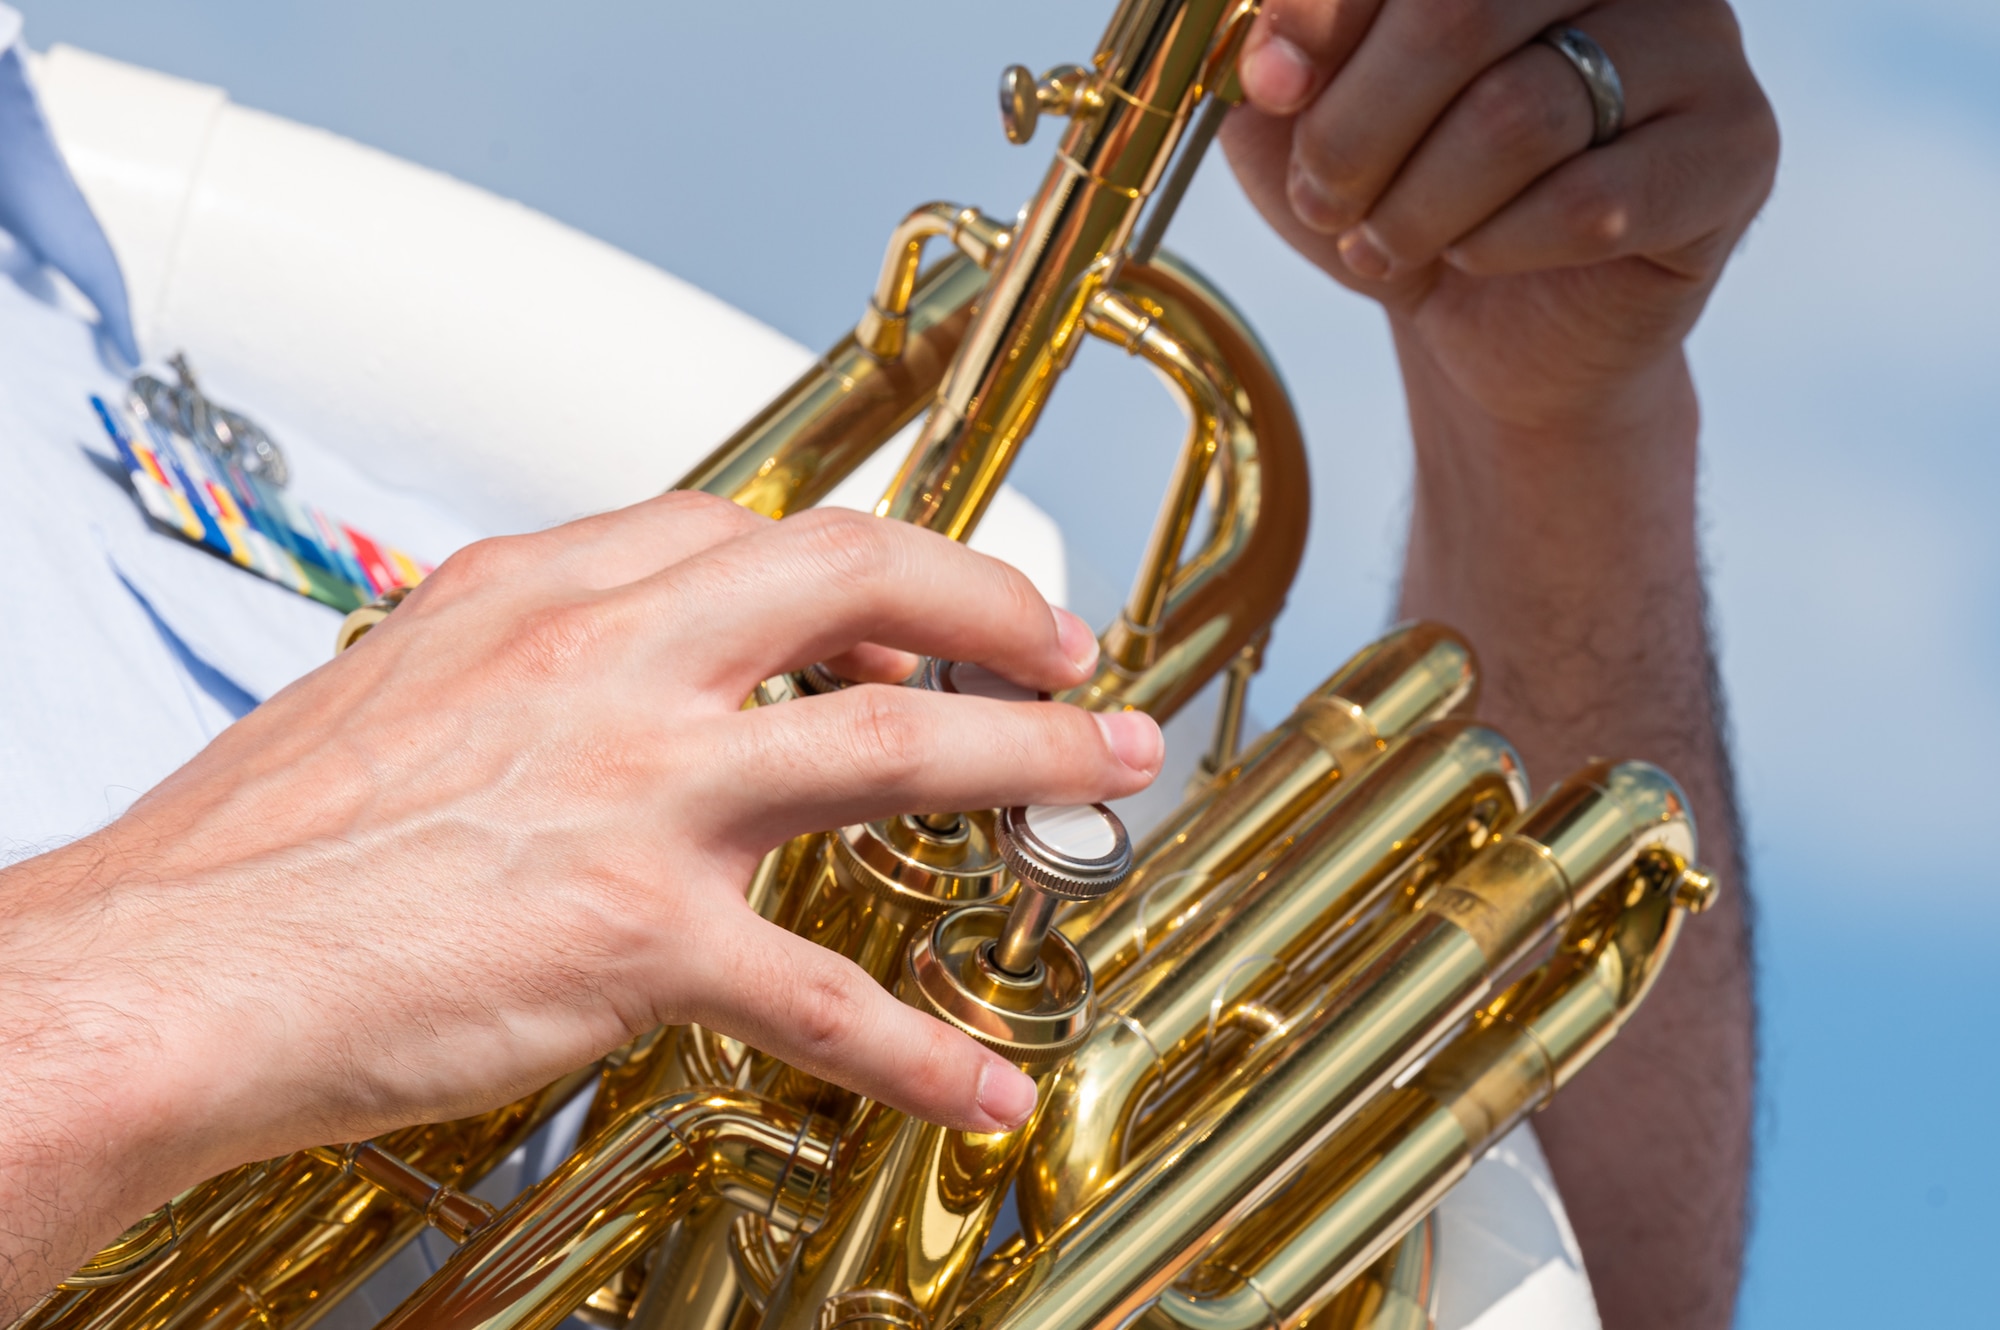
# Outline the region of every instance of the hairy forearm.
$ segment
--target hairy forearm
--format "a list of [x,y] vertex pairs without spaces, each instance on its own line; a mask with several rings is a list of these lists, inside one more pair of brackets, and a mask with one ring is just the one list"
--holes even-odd
[[94,839],[0,870],[0,911],[10,922],[0,945],[0,1023],[7,1030],[5,1075],[0,1077],[0,1320],[11,1321],[134,1219],[166,1198],[184,1179],[175,1169],[185,1145],[157,1132],[156,1079],[139,1071],[157,1050],[127,976],[96,966],[93,953],[111,912],[102,895],[103,859]]
[[1720,696],[1715,681],[1695,523],[1697,407],[1683,357],[1676,352],[1617,396],[1531,430],[1496,424],[1458,393],[1405,330],[1398,331],[1418,460],[1400,612],[1449,623],[1468,635],[1482,659],[1483,717],[1516,743],[1539,790],[1592,757],[1649,759],[1677,777],[1693,805],[1705,864],[1718,871],[1725,889],[1718,907],[1687,927],[1660,982],[1626,1030],[1537,1122],[1578,1236],[1607,1328],[1726,1326],[1732,1315],[1741,1262],[1752,1109],[1754,1041],[1747,905]]

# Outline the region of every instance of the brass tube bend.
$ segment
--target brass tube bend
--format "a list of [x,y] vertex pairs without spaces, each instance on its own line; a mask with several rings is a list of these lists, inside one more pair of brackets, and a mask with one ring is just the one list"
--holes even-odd
[[557,1171],[523,1194],[454,1254],[380,1325],[387,1330],[552,1330],[600,1286],[661,1236],[702,1195],[714,1196],[754,1210],[778,1228],[808,1231],[824,1219],[833,1133],[830,1124],[745,1092],[711,1089],[665,1097],[636,1109],[579,1147]]

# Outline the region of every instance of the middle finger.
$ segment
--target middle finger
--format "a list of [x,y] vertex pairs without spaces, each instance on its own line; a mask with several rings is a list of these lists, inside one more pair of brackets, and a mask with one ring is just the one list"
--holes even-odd
[[1479,74],[1530,42],[1540,31],[1575,8],[1575,0],[1388,0],[1350,61],[1295,123],[1288,191],[1293,210],[1306,226],[1331,235],[1361,222],[1412,151],[1444,111]]
[[[1588,90],[1575,68],[1554,49],[1534,41],[1479,75],[1445,112],[1357,229],[1341,237],[1342,257],[1358,275],[1380,280],[1431,262],[1443,250],[1485,222],[1553,168],[1590,148],[1595,119]],[[1687,69],[1700,56],[1644,6],[1613,4],[1568,21],[1603,46],[1627,89],[1626,130],[1637,129],[1670,107]]]

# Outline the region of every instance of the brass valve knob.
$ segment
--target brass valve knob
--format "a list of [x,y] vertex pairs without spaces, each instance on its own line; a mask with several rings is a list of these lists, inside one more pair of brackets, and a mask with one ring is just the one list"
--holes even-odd
[[1021,889],[994,948],[992,963],[1008,975],[1033,974],[1060,901],[1095,899],[1122,884],[1132,865],[1132,845],[1120,818],[1103,804],[1072,806],[1033,805],[1008,808],[1000,814],[996,837],[1002,860],[1014,871]]
[[1038,79],[1027,67],[1016,64],[1003,71],[1000,87],[1000,104],[1003,128],[1009,141],[1017,145],[1026,143],[1034,136],[1041,113],[1068,115],[1093,104],[1091,71],[1079,65],[1056,66]]
[[791,675],[794,689],[802,696],[821,696],[840,691],[852,686],[854,682],[837,674],[822,663],[815,663]]

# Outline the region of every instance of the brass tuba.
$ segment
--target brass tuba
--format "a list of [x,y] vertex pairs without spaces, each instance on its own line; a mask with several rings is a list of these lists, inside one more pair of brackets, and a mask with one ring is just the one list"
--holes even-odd
[[[1594,763],[1531,801],[1507,740],[1468,719],[1478,684],[1471,650],[1447,628],[1408,624],[1357,654],[1248,751],[1238,752],[1246,690],[1301,556],[1309,511],[1304,444],[1278,373],[1237,311],[1157,241],[1229,104],[1256,0],[1123,0],[1090,63],[1002,77],[1005,131],[1025,143],[1045,115],[1069,122],[1042,186],[1011,224],[952,204],[918,207],[897,229],[858,327],[683,481],[776,518],[810,505],[920,416],[916,441],[876,512],[963,539],[979,520],[1084,336],[1110,340],[1158,370],[1186,406],[1190,426],[1128,601],[1104,634],[1101,667],[1068,701],[1169,716],[1220,676],[1216,736],[1186,802],[1136,849],[1106,809],[1077,845],[1027,809],[911,815],[800,838],[770,854],[747,889],[765,917],[853,958],[885,985],[1036,1075],[1042,1103],[1027,1126],[990,1136],[948,1131],[856,1097],[700,1026],[656,1030],[522,1101],[482,1115],[243,1166],[189,1190],[123,1234],[22,1319],[35,1330],[306,1330],[429,1225],[458,1247],[385,1322],[396,1330],[550,1330],[569,1316],[632,1330],[1090,1330],[1240,1330],[1429,1324],[1434,1235],[1425,1218],[1484,1148],[1549,1097],[1619,1030],[1661,968],[1684,916],[1711,903],[1684,797],[1666,774],[1642,763]],[[562,1107],[591,1093],[578,1147],[554,1172],[498,1210],[468,1191]],[[761,686],[760,705],[841,685],[811,669]],[[381,604],[349,617],[343,646],[393,608]],[[932,661],[924,683],[951,688],[955,666]]]

